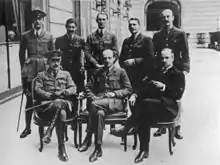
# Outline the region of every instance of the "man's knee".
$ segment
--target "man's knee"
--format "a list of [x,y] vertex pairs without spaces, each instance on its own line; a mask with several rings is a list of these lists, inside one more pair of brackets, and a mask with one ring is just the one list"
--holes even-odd
[[65,110],[63,108],[60,112],[60,119],[61,121],[65,121],[67,117],[67,114]]
[[105,115],[104,111],[102,110],[98,110],[97,112],[97,116],[101,116],[104,117]]
[[62,109],[63,105],[63,103],[61,99],[57,99],[52,102],[52,106],[56,109]]

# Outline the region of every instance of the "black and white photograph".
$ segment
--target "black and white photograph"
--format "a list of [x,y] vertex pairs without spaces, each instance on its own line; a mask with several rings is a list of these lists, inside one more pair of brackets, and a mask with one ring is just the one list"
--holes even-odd
[[75,165],[190,165],[220,165],[220,0],[0,0],[0,149],[0,165]]

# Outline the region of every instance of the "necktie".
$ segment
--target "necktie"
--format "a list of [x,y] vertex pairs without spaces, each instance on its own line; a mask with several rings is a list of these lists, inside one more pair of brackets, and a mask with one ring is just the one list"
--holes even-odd
[[36,32],[36,36],[38,39],[39,35],[38,32]]
[[103,35],[103,31],[101,29],[100,31],[100,37],[104,36]]

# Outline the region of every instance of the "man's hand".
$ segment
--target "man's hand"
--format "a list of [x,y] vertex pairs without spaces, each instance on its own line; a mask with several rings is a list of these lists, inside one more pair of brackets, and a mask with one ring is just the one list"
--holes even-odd
[[187,71],[183,71],[183,73],[185,76],[189,74],[188,73]]
[[164,83],[158,81],[152,80],[151,79],[151,83],[161,90],[162,91],[164,91],[166,86]]
[[135,63],[135,59],[127,59],[129,60],[125,60],[124,63],[126,66],[133,66]]
[[96,68],[103,68],[104,66],[105,65],[96,64]]
[[106,94],[105,92],[105,97],[110,98],[111,98],[115,97],[115,93],[113,92],[107,92]]
[[135,106],[134,105],[136,101],[137,95],[136,94],[132,94],[130,98],[129,99],[129,103],[131,106]]
[[57,91],[53,93],[52,93],[51,97],[52,99],[63,98],[64,96],[64,91]]

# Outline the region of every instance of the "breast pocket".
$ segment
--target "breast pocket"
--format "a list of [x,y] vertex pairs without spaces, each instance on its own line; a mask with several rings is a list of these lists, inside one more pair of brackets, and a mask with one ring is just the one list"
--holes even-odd
[[121,85],[120,84],[119,78],[118,80],[116,77],[111,77],[110,76],[109,81],[110,88],[115,89],[120,89]]
[[55,88],[54,81],[54,80],[47,78],[44,82],[44,87],[46,91],[50,91],[53,90],[54,86]]
[[57,83],[58,87],[60,87],[62,89],[66,89],[67,83],[65,80],[66,79],[58,79],[58,85]]

